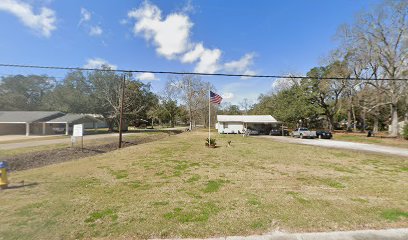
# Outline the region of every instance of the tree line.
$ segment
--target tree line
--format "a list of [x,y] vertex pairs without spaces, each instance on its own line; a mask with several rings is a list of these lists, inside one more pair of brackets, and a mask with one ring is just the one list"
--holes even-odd
[[[322,117],[327,121],[329,129],[339,128],[342,121],[348,130],[365,130],[369,128],[375,132],[386,129],[389,124],[391,127],[390,132],[392,136],[397,136],[399,132],[398,122],[404,120],[408,123],[408,81],[378,80],[379,79],[408,79],[408,1],[386,1],[375,7],[358,15],[352,24],[340,26],[336,37],[339,43],[338,48],[332,51],[325,64],[321,66],[312,68],[307,74],[308,78],[300,80],[290,78],[275,82],[275,87],[270,93],[259,96],[259,102],[253,106],[251,112],[255,114],[270,114],[292,126],[300,122],[312,125],[317,124]],[[340,80],[335,78],[349,78],[353,80]]]
[[[169,77],[164,90],[157,94],[152,92],[150,84],[142,82],[131,74],[122,75],[112,71],[94,71],[90,72],[70,71],[60,82],[52,77],[44,75],[15,75],[0,78],[0,110],[5,111],[60,111],[68,113],[96,114],[102,117],[108,124],[111,131],[119,125],[122,83],[125,76],[124,101],[124,118],[129,125],[137,125],[141,122],[145,123],[167,125],[171,127],[180,124],[193,126],[197,124],[208,124],[208,90],[213,87],[196,76],[185,75]],[[214,115],[216,110],[213,106],[212,110]],[[109,70],[108,66],[104,66],[105,70]]]

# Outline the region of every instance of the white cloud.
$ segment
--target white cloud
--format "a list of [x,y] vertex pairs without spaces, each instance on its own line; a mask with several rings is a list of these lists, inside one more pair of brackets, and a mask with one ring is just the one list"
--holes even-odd
[[172,13],[163,19],[161,11],[157,6],[153,5],[146,1],[142,5],[140,8],[132,10],[128,13],[128,17],[136,20],[133,30],[135,35],[142,34],[145,39],[149,41],[151,40],[155,44],[157,53],[169,59],[173,59],[178,55],[188,50],[190,30],[193,25],[188,16],[178,13]]
[[224,68],[226,71],[238,74],[250,74],[254,72],[255,71],[249,70],[249,67],[253,65],[253,61],[254,55],[253,53],[247,53],[249,54],[245,54],[241,59],[235,61],[231,61],[224,64]]
[[0,0],[0,11],[5,11],[10,13],[18,17],[21,22],[28,27],[45,37],[50,37],[52,32],[52,31],[56,30],[56,16],[55,12],[51,9],[43,6],[38,14],[34,13],[33,8],[30,4],[23,2],[19,0]]
[[162,12],[156,5],[152,4],[148,1],[144,1],[141,6],[128,12],[128,19],[136,21],[133,27],[133,33],[137,36],[143,36],[148,43],[152,43],[156,47],[156,51],[159,55],[171,60],[178,60],[182,63],[196,64],[194,72],[213,73],[228,68],[234,70],[239,68],[239,73],[250,72],[255,73],[248,68],[252,65],[254,54],[247,54],[240,60],[224,64],[221,63],[222,50],[217,48],[206,48],[203,43],[197,43],[191,40],[191,30],[194,24],[188,16],[188,12],[194,11],[190,1],[182,11],[171,13],[166,16],[162,16]]
[[85,22],[86,22],[90,21],[92,16],[91,12],[90,12],[86,9],[85,8],[81,8],[80,11],[81,16],[79,24],[80,25]]
[[221,69],[219,65],[218,62],[221,56],[221,50],[217,49],[211,50],[206,48],[200,57],[200,59],[197,64],[194,71],[196,72],[203,73],[214,73]]
[[117,69],[117,66],[109,63],[109,62],[103,59],[99,58],[90,58],[92,59],[88,59],[86,65],[85,63],[84,68],[97,69],[99,69],[103,67],[104,66],[108,67],[113,70]]
[[194,48],[190,51],[186,53],[182,56],[181,61],[183,63],[192,63],[196,61],[201,57],[205,50],[202,43],[198,43],[200,44],[196,44]]
[[101,27],[99,26],[93,26],[90,28],[89,35],[92,36],[98,36],[102,35],[103,31]]
[[222,98],[226,100],[228,100],[234,98],[234,94],[231,92],[225,92],[222,94]]
[[143,80],[146,81],[153,81],[158,79],[156,78],[155,74],[151,73],[141,73],[137,75],[136,78],[143,81]]

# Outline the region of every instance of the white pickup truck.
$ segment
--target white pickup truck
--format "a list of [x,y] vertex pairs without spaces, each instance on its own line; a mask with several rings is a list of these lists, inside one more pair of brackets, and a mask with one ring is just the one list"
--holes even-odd
[[317,131],[309,131],[308,128],[297,128],[299,129],[295,129],[292,133],[292,137],[305,138],[311,138],[313,139],[317,137],[316,132]]

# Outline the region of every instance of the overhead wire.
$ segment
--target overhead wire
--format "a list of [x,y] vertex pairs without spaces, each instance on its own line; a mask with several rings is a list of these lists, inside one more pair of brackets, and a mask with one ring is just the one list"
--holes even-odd
[[374,81],[408,81],[408,78],[370,78],[348,77],[315,77],[311,76],[279,75],[268,75],[246,74],[240,74],[218,73],[189,72],[169,71],[163,71],[143,70],[107,69],[95,68],[73,67],[44,66],[36,65],[9,64],[0,63],[0,67],[30,68],[41,69],[64,70],[89,71],[117,72],[124,73],[145,73],[160,74],[183,75],[213,76],[230,77],[260,78],[264,78],[287,79],[306,79],[317,78],[321,80],[351,80]]

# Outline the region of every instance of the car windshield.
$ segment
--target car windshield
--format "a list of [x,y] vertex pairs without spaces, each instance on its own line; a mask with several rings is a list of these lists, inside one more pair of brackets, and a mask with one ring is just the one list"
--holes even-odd
[[298,130],[303,131],[308,131],[308,128],[301,128]]

